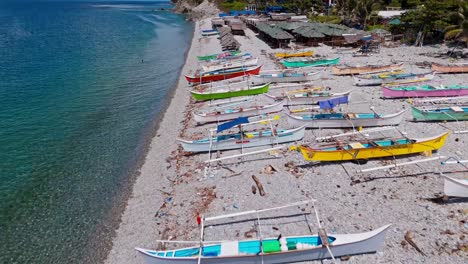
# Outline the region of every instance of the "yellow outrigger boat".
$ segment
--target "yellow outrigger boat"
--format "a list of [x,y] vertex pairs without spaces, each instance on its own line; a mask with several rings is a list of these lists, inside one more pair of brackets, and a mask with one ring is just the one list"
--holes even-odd
[[314,55],[314,52],[312,51],[304,51],[302,52],[298,52],[286,53],[282,53],[280,52],[275,54],[276,57],[281,58],[301,57],[309,57]]
[[444,144],[449,133],[447,132],[437,136],[426,138],[414,139],[406,138],[377,140],[373,141],[369,140],[365,140],[357,142],[344,143],[340,142],[335,143],[333,147],[312,148],[305,146],[298,146],[305,160],[310,161],[337,161],[360,160],[364,160],[383,157],[406,155],[425,152],[431,152],[440,149]]

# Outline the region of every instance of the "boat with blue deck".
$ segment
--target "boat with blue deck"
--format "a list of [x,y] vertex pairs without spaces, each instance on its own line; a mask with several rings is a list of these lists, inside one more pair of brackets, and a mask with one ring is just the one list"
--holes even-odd
[[315,206],[314,208],[319,229],[316,235],[283,236],[234,241],[204,241],[205,222],[242,216],[256,214],[257,227],[260,225],[259,213],[275,210],[284,209],[288,207],[295,207],[299,210],[301,206],[314,202],[316,200],[308,200],[267,209],[253,210],[205,218],[200,216],[199,221],[201,232],[200,241],[168,241],[158,240],[162,243],[191,244],[196,246],[170,250],[154,250],[139,248],[135,248],[143,257],[146,264],[198,264],[202,263],[217,264],[260,264],[287,263],[317,260],[369,253],[374,253],[382,247],[385,237],[385,232],[390,226],[390,224],[371,231],[354,234],[338,234],[328,235],[322,226]]
[[293,126],[305,126],[308,128],[350,128],[365,127],[388,126],[400,125],[406,110],[401,111],[396,113],[384,115],[373,113],[322,113],[316,114],[294,115],[290,113],[287,114],[289,124]]

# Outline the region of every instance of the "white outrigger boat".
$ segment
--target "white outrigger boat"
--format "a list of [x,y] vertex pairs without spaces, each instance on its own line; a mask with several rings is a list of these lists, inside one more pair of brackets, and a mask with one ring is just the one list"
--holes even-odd
[[252,132],[248,132],[228,134],[205,138],[198,140],[192,140],[176,139],[182,146],[185,151],[192,152],[207,152],[221,150],[226,150],[257,147],[299,141],[304,137],[305,130],[305,126],[291,129],[268,129]]
[[222,60],[213,62],[209,62],[203,65],[201,65],[202,70],[205,72],[219,71],[219,70],[236,68],[256,66],[258,63],[258,58],[248,58],[250,59],[229,60],[224,61]]
[[[256,104],[244,107],[238,105],[245,102],[235,103],[223,106],[220,106],[206,110],[199,111],[193,113],[195,121],[199,124],[207,123],[212,122],[220,122],[235,119],[241,117],[249,117],[259,115],[267,114],[282,111],[284,105],[284,101],[280,101],[272,104],[260,105],[256,105]],[[233,104],[237,105],[239,106],[233,106]]]
[[[451,197],[468,198],[468,179],[459,179],[447,176],[442,171],[440,174],[444,179],[444,192],[446,196]],[[451,157],[448,158],[448,159],[440,163],[443,165],[454,164],[458,164],[463,166],[466,171],[468,167],[464,165],[464,164],[468,163],[468,160],[459,160],[455,158]]]
[[444,194],[450,197],[459,197],[468,198],[468,179],[457,179],[443,175],[444,179]]
[[[245,117],[240,117],[231,121],[218,125],[216,128],[210,129],[210,135],[206,138],[195,140],[176,139],[182,146],[185,151],[192,152],[207,152],[211,154],[212,151],[225,150],[240,149],[272,145],[276,145],[277,147],[270,150],[282,148],[277,145],[279,144],[293,142],[300,140],[304,137],[305,126],[291,129],[277,129],[273,127],[272,122],[281,118],[277,115],[272,118],[256,121],[252,121]],[[270,128],[257,131],[244,131],[244,126],[253,125],[258,124],[269,125]],[[240,131],[237,133],[215,135],[214,133],[219,133],[234,127],[238,127]],[[245,156],[249,154],[241,154]]]
[[388,126],[392,126],[400,124],[406,111],[407,110],[403,110],[396,113],[385,115],[381,115],[374,113],[326,113],[298,115],[287,114],[289,124],[295,127],[300,126],[305,126],[308,128],[348,128],[367,127]]
[[389,84],[403,84],[419,82],[424,82],[431,81],[435,76],[433,72],[428,73],[419,74],[407,73],[389,74],[365,75],[357,75],[353,76],[354,84],[357,86],[369,86]]
[[257,215],[258,226],[260,226],[260,220],[259,213],[291,207],[299,206],[315,202],[313,200],[299,202],[274,208],[248,211],[213,217],[200,218],[201,233],[200,241],[158,241],[165,243],[173,243],[198,244],[198,246],[189,247],[173,250],[154,250],[139,248],[135,248],[143,257],[146,264],[205,264],[262,264],[285,263],[329,259],[335,260],[336,257],[371,253],[377,252],[383,246],[385,238],[385,232],[391,225],[387,225],[371,231],[353,234],[338,234],[328,235],[321,225],[316,208],[314,207],[318,224],[318,234],[295,236],[282,236],[275,238],[261,238],[255,239],[235,241],[204,241],[205,222],[253,214]]
[[348,96],[351,94],[352,90],[340,93],[335,93],[328,91],[319,90],[318,88],[313,88],[309,89],[305,89],[295,90],[287,92],[283,92],[282,94],[277,96],[267,93],[263,94],[274,101],[280,101],[285,100],[286,102],[285,104],[289,106],[298,105],[306,105],[317,104],[319,101],[328,100],[339,97]]
[[295,70],[278,70],[274,71],[264,71],[257,75],[249,75],[250,80],[254,83],[281,83],[302,82],[308,82],[320,79],[323,71],[307,72],[303,72]]

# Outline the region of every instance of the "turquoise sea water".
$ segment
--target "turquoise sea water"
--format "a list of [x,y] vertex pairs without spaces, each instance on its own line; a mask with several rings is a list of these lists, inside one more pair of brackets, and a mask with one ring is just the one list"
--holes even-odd
[[160,7],[169,8],[170,4],[150,3],[90,3],[42,2],[38,3],[0,3],[0,263],[95,263],[104,258],[117,221],[129,192],[135,170],[143,157],[146,144],[153,132],[157,118],[164,110],[181,68],[192,37],[193,25],[186,22],[184,17],[167,11],[157,11]]

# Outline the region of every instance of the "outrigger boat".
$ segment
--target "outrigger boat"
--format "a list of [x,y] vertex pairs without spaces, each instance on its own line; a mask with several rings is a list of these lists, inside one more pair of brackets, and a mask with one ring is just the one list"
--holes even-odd
[[[286,236],[262,238],[260,228],[260,213],[304,205],[315,202],[314,200],[298,202],[273,208],[247,211],[212,217],[200,217],[200,241],[160,241],[161,243],[190,244],[198,244],[198,246],[187,247],[173,250],[154,250],[139,248],[135,248],[143,257],[146,264],[170,264],[174,263],[181,264],[250,264],[254,263],[277,264],[329,259],[334,259],[341,256],[347,256],[377,252],[383,245],[385,238],[385,231],[392,225],[387,225],[371,231],[353,234],[332,234],[328,235],[322,226],[315,205],[314,209],[318,225],[318,230],[317,234],[294,236]],[[244,216],[250,214],[257,215],[256,219],[258,223],[260,237],[256,239],[225,241],[204,241],[205,223],[235,217]]]
[[444,179],[444,191],[445,195],[453,197],[459,197],[468,198],[468,179],[457,179],[443,175]]
[[407,110],[403,110],[396,113],[385,115],[379,115],[375,113],[325,113],[300,115],[293,115],[289,113],[287,115],[289,124],[293,126],[305,126],[308,128],[349,128],[366,127],[389,126],[395,126],[400,124],[406,111]]
[[438,150],[443,146],[449,133],[447,132],[433,137],[423,138],[406,138],[375,140],[364,140],[344,143],[339,141],[332,145],[323,147],[298,146],[305,160],[310,161],[338,161],[361,160],[366,160],[375,158],[388,157],[413,154]]
[[283,58],[300,57],[310,57],[314,55],[314,52],[312,51],[303,51],[301,52],[281,52],[275,53],[275,56],[278,58]]
[[468,73],[468,63],[452,64],[444,65],[436,63],[433,63],[431,67],[432,70],[438,73]]
[[[185,151],[192,152],[208,152],[222,150],[240,149],[286,143],[301,140],[304,136],[305,126],[292,129],[271,129],[247,132],[241,131],[240,133],[226,134],[195,140],[192,140],[176,139],[182,146]],[[240,125],[242,130],[242,124],[249,122],[247,117],[241,117],[232,121],[219,125],[217,131],[221,132],[224,126],[232,127],[231,122],[236,125]]]
[[217,35],[219,34],[218,30],[202,30],[201,33],[202,36],[210,36]]
[[429,73],[418,74],[408,73],[395,73],[397,74],[390,73],[386,73],[374,75],[357,75],[353,76],[354,84],[357,86],[368,86],[388,84],[398,84],[400,85],[405,83],[426,82],[432,80],[434,77],[434,73]]
[[208,72],[224,70],[228,69],[239,68],[243,67],[244,68],[248,67],[255,66],[258,64],[258,58],[253,58],[249,59],[229,60],[224,60],[211,62],[204,65],[201,65],[201,67],[204,72]]
[[221,53],[214,54],[202,56],[197,56],[198,61],[214,60],[222,58],[235,56],[240,54],[242,52],[239,50],[235,51],[229,51]]
[[414,121],[461,121],[468,120],[468,106],[463,106],[453,105],[455,106],[437,107],[416,107],[412,106],[412,113]]
[[284,101],[280,101],[272,104],[262,105],[251,105],[246,107],[238,106],[233,107],[232,105],[239,105],[239,103],[234,103],[227,105],[214,108],[204,111],[194,112],[194,118],[196,122],[200,124],[212,122],[218,122],[230,120],[235,119],[241,117],[247,117],[266,114],[278,112],[283,109]]
[[441,162],[441,165],[455,164],[463,166],[464,171],[458,171],[454,173],[462,173],[464,178],[465,179],[460,179],[447,176],[447,172],[441,172],[440,174],[444,179],[444,192],[446,196],[451,197],[468,198],[468,178],[466,178],[466,172],[468,171],[468,167],[464,164],[468,163],[468,160],[459,160],[453,157],[449,157],[445,161]]
[[286,70],[281,70],[279,71],[275,71],[261,72],[257,75],[250,75],[250,80],[255,83],[281,83],[302,82],[308,82],[320,79],[322,71],[312,72],[302,72]]
[[276,96],[266,93],[264,95],[275,101],[281,101],[286,100],[286,104],[289,106],[296,105],[306,105],[317,104],[319,101],[331,99],[344,96],[348,96],[351,94],[352,90],[346,92],[340,93],[333,93],[329,91],[321,91],[322,87],[317,87],[315,88],[310,88],[290,91],[288,92],[284,92],[280,95]]
[[339,58],[332,59],[320,58],[291,58],[293,59],[288,59],[284,60],[281,62],[285,67],[290,68],[313,67],[320,66],[334,65],[339,63]]
[[390,71],[399,70],[402,68],[403,64],[399,63],[401,64],[381,65],[372,65],[360,66],[342,67],[332,66],[331,69],[333,74],[336,75],[352,75],[359,74],[372,73],[386,71]]
[[254,95],[260,94],[268,92],[270,84],[269,83],[255,86],[251,86],[246,82],[245,86],[241,86],[235,87],[229,84],[215,87],[196,87],[191,93],[194,99],[199,100],[211,100],[228,98],[235,97],[243,96]]
[[456,85],[445,86],[443,85],[438,86],[428,85],[416,85],[412,86],[406,86],[386,87],[382,87],[383,95],[386,98],[401,98],[424,97],[440,97],[459,96],[463,96],[468,95],[468,86]]
[[243,76],[260,74],[259,73],[262,66],[243,67],[235,68],[216,71],[210,72],[206,72],[200,71],[193,75],[185,75],[186,80],[190,83],[205,83],[209,82],[220,81]]

